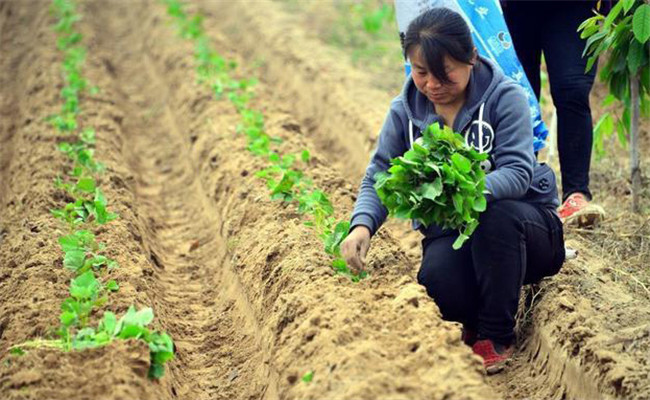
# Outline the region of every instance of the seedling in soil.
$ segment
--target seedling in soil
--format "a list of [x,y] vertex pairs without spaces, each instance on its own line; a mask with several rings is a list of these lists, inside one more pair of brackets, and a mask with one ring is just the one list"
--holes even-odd
[[107,300],[106,296],[100,296],[103,291],[100,283],[96,278],[92,271],[88,271],[78,276],[71,281],[69,292],[70,296],[63,301],[61,305],[61,316],[60,314],[61,328],[60,333],[63,338],[67,338],[69,333],[70,328],[76,326],[82,328],[88,324],[88,319],[94,307],[98,307],[104,304]]
[[[69,174],[73,176],[78,177],[85,173],[89,175],[104,173],[105,166],[101,163],[94,160],[94,149],[89,148],[89,144],[83,142],[84,138],[82,132],[82,142],[74,144],[72,144],[65,142],[59,145],[58,149],[66,154],[74,163],[73,169]],[[86,136],[85,140],[89,140],[90,138]]]
[[172,339],[165,333],[152,331],[146,327],[153,321],[154,315],[150,307],[137,311],[132,305],[125,314],[118,320],[114,312],[106,311],[97,328],[85,327],[73,332],[71,328],[65,331],[68,335],[58,339],[39,339],[12,346],[9,352],[24,352],[24,348],[53,348],[65,351],[80,350],[104,346],[115,340],[127,340],[131,339],[144,341],[149,346],[150,358],[149,378],[160,379],[164,374],[164,364],[174,358],[174,345]]
[[[174,347],[171,338],[165,333],[152,332],[145,327],[153,320],[153,313],[149,307],[137,312],[132,306],[119,321],[112,312],[106,312],[97,329],[87,326],[94,308],[103,306],[108,301],[108,293],[119,290],[119,284],[113,279],[103,283],[98,280],[95,274],[96,269],[103,267],[110,269],[117,266],[116,262],[99,253],[105,247],[97,242],[92,232],[85,230],[78,230],[58,239],[64,254],[64,267],[75,272],[75,277],[70,281],[69,296],[61,303],[60,326],[58,330],[59,339],[37,339],[10,348],[10,354],[23,355],[25,348],[49,347],[69,351],[103,346],[116,339],[141,339],[149,345],[151,361],[149,377],[160,378],[164,372],[164,363],[174,358]],[[104,224],[116,218],[116,214],[108,212],[106,198],[97,185],[95,175],[104,171],[104,166],[93,159],[95,131],[89,128],[79,133],[79,143],[62,143],[59,147],[75,164],[69,175],[75,183],[65,182],[59,177],[56,181],[56,186],[66,190],[75,200],[58,210],[52,210],[52,214],[68,223],[71,228],[80,223],[93,222]],[[58,19],[55,29],[60,34],[56,46],[65,53],[63,64],[64,78],[66,83],[61,92],[63,104],[61,113],[47,118],[61,133],[70,134],[78,129],[77,117],[79,113],[79,95],[88,85],[80,71],[85,58],[85,49],[78,45],[82,38],[80,33],[74,32],[73,25],[81,18],[75,11],[75,3],[71,0],[53,0],[52,10]],[[190,21],[189,28],[200,26],[200,21]],[[91,94],[98,93],[98,88],[91,88]]]
[[306,383],[310,383],[313,379],[314,375],[314,371],[310,371],[306,373],[305,373],[301,379],[302,381]]
[[375,187],[382,202],[393,216],[406,219],[414,219],[427,226],[434,224],[446,229],[457,229],[461,232],[453,247],[458,250],[478,226],[478,214],[486,209],[486,200],[483,193],[485,186],[485,174],[480,165],[488,156],[467,147],[462,137],[454,133],[447,127],[441,129],[436,123],[424,131],[422,144],[414,143],[413,148],[400,157],[391,160],[391,166],[387,172],[380,172],[375,175]]
[[[271,198],[289,202],[296,201],[299,212],[314,218],[309,221],[305,221],[305,225],[312,227],[325,242],[326,251],[333,256],[332,266],[335,271],[349,277],[356,282],[366,276],[365,272],[360,275],[353,275],[340,257],[340,242],[348,235],[343,223],[337,224],[332,216],[334,210],[325,193],[319,190],[312,190],[313,183],[305,177],[303,172],[292,166],[298,157],[291,155],[282,156],[271,150],[271,144],[281,144],[282,139],[271,137],[265,132],[263,113],[246,107],[254,95],[252,88],[258,81],[254,79],[244,80],[235,80],[229,77],[230,70],[234,69],[235,64],[220,57],[209,45],[209,40],[201,26],[202,18],[197,16],[191,18],[184,12],[182,3],[178,0],[161,0],[166,4],[169,15],[175,18],[183,36],[195,40],[195,57],[197,64],[197,80],[209,84],[218,99],[226,91],[228,98],[236,108],[242,119],[235,130],[246,135],[248,140],[247,149],[253,154],[267,158],[272,165],[258,172],[256,176],[264,179],[270,190]],[[309,151],[303,150],[298,156],[305,164],[309,163],[311,157]]]
[[100,188],[96,188],[94,200],[80,198],[72,202],[67,204],[61,209],[55,209],[51,210],[52,215],[66,222],[72,226],[87,222],[94,221],[100,225],[105,224],[117,218],[119,215],[107,211],[107,201]]
[[81,274],[93,268],[97,269],[105,266],[107,269],[113,269],[118,266],[117,262],[102,255],[98,254],[105,246],[96,242],[94,234],[86,230],[79,230],[70,235],[59,238],[59,242],[64,253],[64,267],[78,274]]

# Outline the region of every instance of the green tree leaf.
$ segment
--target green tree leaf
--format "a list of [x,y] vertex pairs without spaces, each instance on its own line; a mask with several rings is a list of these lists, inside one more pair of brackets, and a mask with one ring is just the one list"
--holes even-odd
[[610,11],[605,19],[603,26],[603,29],[608,31],[611,25],[621,12],[623,8],[623,2],[619,2],[615,4]]
[[641,4],[636,10],[634,14],[632,23],[633,25],[633,32],[636,39],[643,45],[650,37],[650,5],[646,4]]
[[644,49],[644,45],[643,45],[636,40],[632,38],[630,45],[627,57],[627,65],[629,70],[632,75],[636,75],[639,68],[643,62],[644,54],[648,49]]

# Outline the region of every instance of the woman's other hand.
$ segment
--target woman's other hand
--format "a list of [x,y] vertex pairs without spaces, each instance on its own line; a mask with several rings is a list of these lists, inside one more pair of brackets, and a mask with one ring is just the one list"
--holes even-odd
[[341,253],[352,273],[358,274],[364,270],[365,262],[365,258],[370,245],[370,231],[366,226],[360,225],[355,227],[341,244]]

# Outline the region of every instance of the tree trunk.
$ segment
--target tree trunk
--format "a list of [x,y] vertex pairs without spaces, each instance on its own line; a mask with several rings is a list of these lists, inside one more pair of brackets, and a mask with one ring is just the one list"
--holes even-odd
[[632,189],[632,207],[634,212],[640,212],[640,207],[639,200],[641,189],[641,175],[638,138],[639,134],[640,105],[639,90],[639,76],[637,75],[631,77],[630,87],[631,91],[631,106],[632,110],[630,124],[630,162]]

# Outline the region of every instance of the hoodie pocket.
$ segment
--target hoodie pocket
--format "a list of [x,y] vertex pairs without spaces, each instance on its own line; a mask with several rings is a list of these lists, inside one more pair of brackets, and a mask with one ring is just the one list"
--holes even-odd
[[552,205],[559,204],[559,200],[556,179],[554,171],[545,163],[535,165],[532,182],[523,199],[525,201],[529,203],[548,205]]

